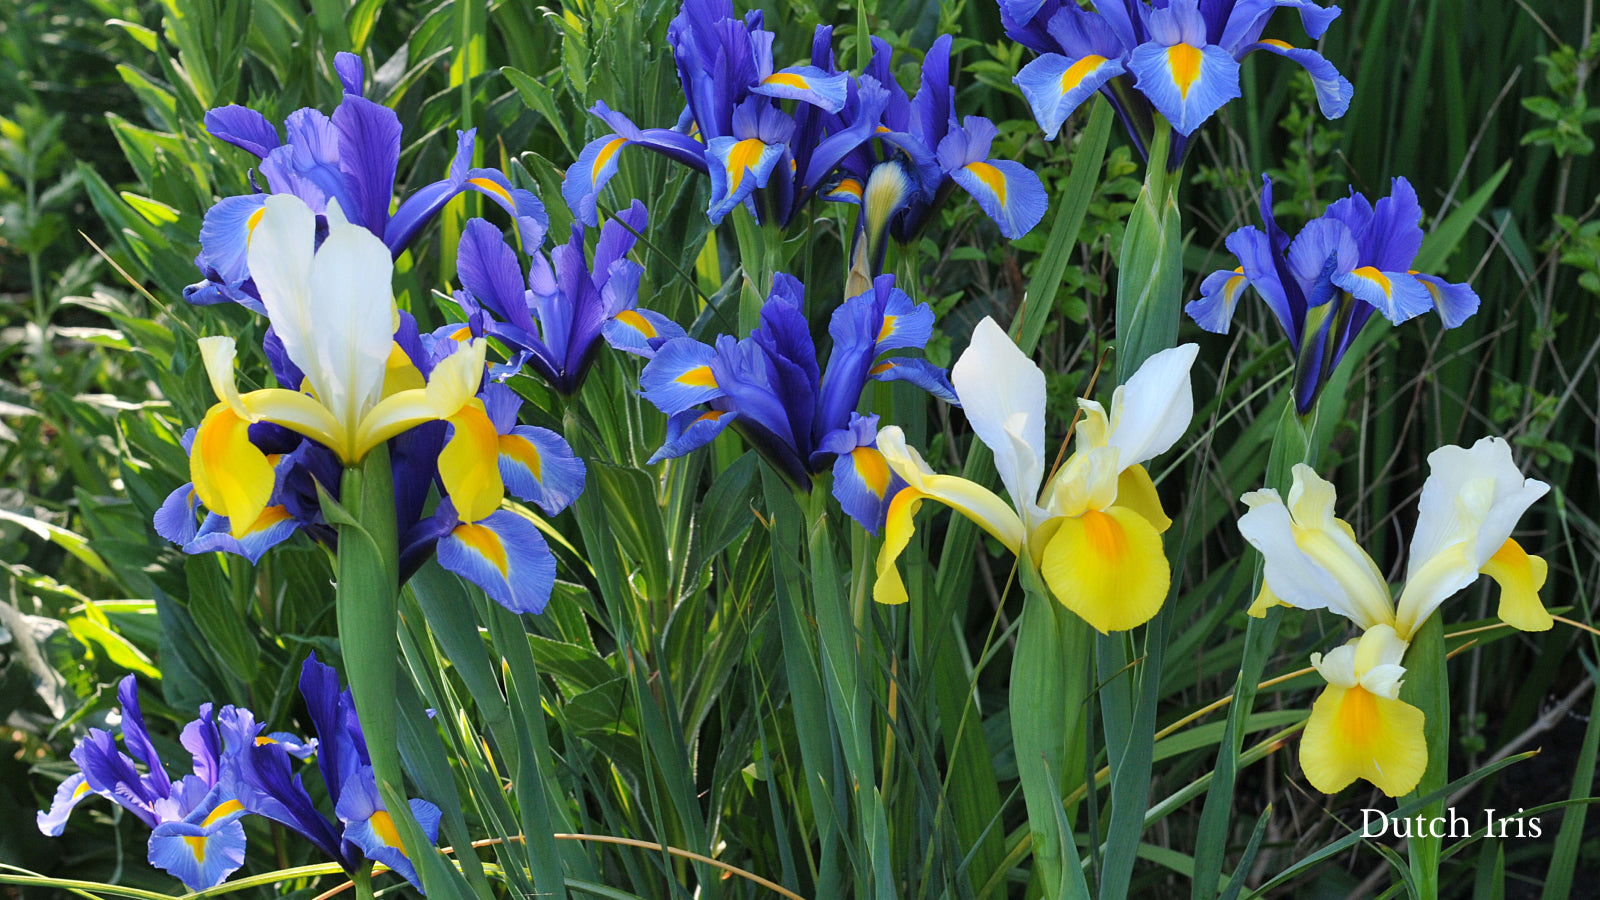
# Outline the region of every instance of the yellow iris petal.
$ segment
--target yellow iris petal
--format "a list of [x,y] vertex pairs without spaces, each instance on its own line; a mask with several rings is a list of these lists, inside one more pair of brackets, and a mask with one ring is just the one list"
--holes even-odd
[[475,398],[447,420],[454,426],[454,433],[439,455],[438,470],[446,491],[460,519],[468,523],[484,519],[499,508],[504,497],[504,487],[499,470],[499,437],[481,402]]
[[1118,478],[1115,505],[1130,509],[1142,516],[1155,528],[1156,533],[1161,534],[1170,528],[1172,521],[1164,512],[1157,491],[1146,469],[1137,464],[1122,471]]
[[1527,554],[1514,539],[1508,539],[1480,570],[1500,584],[1501,593],[1497,615],[1505,622],[1515,628],[1525,631],[1548,631],[1553,625],[1553,620],[1539,599],[1538,592],[1545,582],[1548,569],[1547,563],[1539,556]]
[[1349,689],[1331,686],[1316,700],[1301,742],[1300,763],[1307,778],[1316,789],[1332,795],[1362,777],[1392,798],[1412,792],[1427,767],[1427,748],[1424,733],[1425,714],[1419,709],[1400,700],[1379,696],[1358,685]]
[[1170,585],[1170,573],[1160,537],[1152,523],[1130,508],[1115,506],[1102,511],[1091,510],[1077,517],[1061,517],[1057,531],[1045,549],[1039,571],[1058,600],[1100,632],[1128,630],[1148,621],[1162,606]]
[[1265,617],[1266,611],[1275,606],[1289,606],[1273,594],[1264,579],[1256,599],[1248,609],[1247,614],[1252,617],[1258,618]]
[[876,562],[876,578],[873,597],[876,602],[887,604],[901,604],[907,602],[908,596],[896,564],[899,556],[907,547],[914,532],[914,517],[925,495],[912,488],[904,488],[895,495],[890,504],[885,527],[885,539]]
[[475,396],[482,379],[486,342],[480,339],[471,341],[440,362],[430,374],[425,388],[405,390],[383,398],[361,421],[358,427],[353,452],[345,461],[351,463],[358,461],[376,445],[424,422],[450,418]]
[[264,454],[250,442],[248,435],[249,421],[241,417],[226,403],[219,403],[210,409],[197,430],[190,454],[190,471],[196,494],[208,509],[229,519],[231,533],[236,539],[245,536],[266,507],[273,489],[275,477],[273,467]]

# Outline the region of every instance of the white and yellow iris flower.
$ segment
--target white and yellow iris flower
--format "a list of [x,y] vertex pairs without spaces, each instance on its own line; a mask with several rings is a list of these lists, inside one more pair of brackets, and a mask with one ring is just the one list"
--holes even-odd
[[890,468],[907,483],[891,502],[874,590],[876,601],[902,603],[908,598],[895,564],[914,532],[914,514],[925,498],[950,506],[1037,567],[1055,598],[1101,632],[1132,629],[1153,617],[1166,597],[1170,575],[1160,536],[1170,524],[1143,463],[1170,448],[1186,430],[1193,413],[1190,372],[1198,347],[1188,344],[1153,355],[1113,396],[1110,414],[1097,402],[1082,400],[1074,453],[1041,490],[1047,461],[1044,432],[1046,394],[1044,373],[987,317],[975,329],[969,347],[952,369],[952,381],[974,434],[993,452],[997,471],[1012,502],[1008,504],[986,488],[962,478],[934,473],[896,426],[881,429],[876,442]]
[[[482,405],[471,403],[482,379],[485,342],[471,341],[435,366],[427,382],[392,341],[397,313],[391,290],[392,258],[382,241],[364,228],[348,223],[334,200],[327,206],[327,236],[319,249],[315,244],[316,214],[297,196],[281,194],[268,197],[249,241],[249,266],[267,314],[291,361],[304,373],[305,381],[295,389],[271,388],[241,393],[234,380],[235,342],[229,337],[205,337],[198,342],[212,387],[220,401],[209,410],[197,431],[189,460],[195,492],[208,509],[228,518],[236,537],[248,531],[267,505],[275,481],[272,463],[247,437],[250,424],[270,421],[324,444],[347,465],[355,465],[380,443],[426,421],[483,417]],[[471,430],[456,421],[458,434]]]
[[1263,589],[1249,613],[1260,616],[1273,605],[1330,610],[1348,618],[1363,631],[1361,638],[1311,661],[1330,686],[1317,700],[1301,744],[1301,766],[1314,787],[1330,794],[1363,777],[1392,797],[1411,792],[1428,764],[1422,711],[1397,699],[1404,653],[1420,626],[1445,600],[1474,582],[1480,573],[1490,575],[1501,587],[1499,615],[1506,623],[1525,631],[1548,630],[1553,622],[1537,596],[1548,570],[1542,558],[1528,555],[1510,535],[1520,516],[1549,489],[1543,482],[1524,478],[1512,460],[1509,445],[1499,438],[1484,438],[1470,448],[1448,446],[1432,452],[1410,548],[1406,582],[1396,602],[1380,569],[1360,546],[1350,525],[1334,515],[1335,488],[1306,465],[1295,465],[1287,504],[1273,488],[1252,492],[1241,498],[1249,509],[1239,522],[1241,532],[1264,556]]

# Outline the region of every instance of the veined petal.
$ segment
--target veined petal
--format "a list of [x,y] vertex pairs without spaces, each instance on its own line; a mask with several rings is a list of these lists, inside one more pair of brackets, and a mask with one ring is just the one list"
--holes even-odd
[[[1045,377],[1042,371],[991,318],[985,317],[975,328],[969,345],[952,368],[951,379],[974,434],[994,453],[995,466],[1017,510],[1030,509],[1037,503],[1044,462]],[[903,472],[909,483],[917,484]],[[879,445],[884,443],[880,432]]]
[[1126,71],[1120,59],[1091,54],[1076,59],[1053,53],[1046,53],[1039,56],[1023,67],[1013,79],[1029,103],[1035,118],[1048,140],[1054,140],[1066,119],[1084,102],[1113,78]]
[[1421,710],[1400,700],[1378,696],[1360,685],[1348,688],[1330,686],[1316,699],[1302,739],[1299,759],[1309,783],[1324,793],[1336,793],[1362,777],[1393,798],[1413,791],[1427,766],[1427,747],[1424,734],[1425,716]]
[[1449,283],[1437,276],[1411,272],[1428,292],[1439,315],[1443,326],[1448,329],[1457,327],[1479,310],[1480,298],[1468,283]]
[[236,523],[233,533],[235,538],[243,536],[267,506],[275,483],[274,468],[265,455],[249,441],[249,421],[239,416],[226,404],[217,404],[210,409],[198,428],[190,457],[190,472],[195,492],[208,509]]
[[813,66],[795,66],[773,73],[750,88],[753,93],[780,99],[792,99],[809,103],[831,113],[837,113],[845,107],[849,77],[847,73],[830,73]]
[[1196,46],[1186,43],[1178,43],[1168,46],[1148,41],[1136,48],[1129,57],[1128,68],[1137,78],[1136,87],[1181,135],[1190,135],[1223,105],[1241,95],[1238,63],[1227,51],[1216,45]]
[[1113,395],[1106,443],[1119,450],[1118,464],[1124,467],[1144,462],[1166,451],[1187,431],[1194,410],[1190,372],[1198,352],[1198,345],[1190,343],[1161,351],[1146,359],[1124,385],[1119,385]]
[[506,608],[517,613],[541,613],[548,603],[556,576],[556,562],[537,526],[517,512],[502,509],[477,522],[460,524],[438,542],[436,553],[441,565],[478,585],[486,594]]
[[210,514],[198,530],[195,537],[182,547],[186,553],[227,552],[242,556],[255,565],[268,550],[292,536],[301,525],[282,504],[266,506],[257,518],[236,535],[229,519],[215,513]]
[[210,266],[226,284],[237,284],[250,276],[247,260],[247,251],[253,231],[262,217],[267,194],[249,194],[224,198],[205,213],[199,237],[202,250],[203,266]]
[[1173,522],[1165,513],[1155,486],[1146,469],[1141,465],[1135,464],[1122,471],[1118,478],[1115,505],[1129,509],[1137,513],[1148,521],[1159,535],[1166,532]]
[[242,825],[235,817],[210,827],[186,821],[165,822],[156,826],[149,840],[148,857],[151,864],[166,871],[179,879],[193,892],[217,886],[244,863],[246,840]]
[[1218,270],[1207,277],[1201,284],[1201,297],[1185,305],[1185,311],[1196,324],[1206,331],[1217,334],[1227,333],[1239,299],[1250,283],[1241,266],[1231,270]]
[[876,443],[890,469],[925,498],[935,500],[959,512],[998,540],[1014,553],[1018,553],[1026,542],[1025,524],[1015,511],[996,495],[980,485],[959,477],[932,473],[916,450],[905,445],[903,432],[896,426],[887,426],[878,432]]
[[1334,276],[1332,283],[1375,308],[1393,323],[1398,324],[1428,311],[1434,307],[1433,293],[1420,281],[1408,272],[1383,272],[1371,266],[1361,266],[1350,272]]
[[1248,50],[1263,50],[1286,58],[1301,65],[1311,76],[1322,114],[1329,119],[1341,118],[1348,109],[1353,93],[1353,87],[1328,60],[1312,49],[1294,47],[1280,40],[1266,39],[1251,46]]
[[58,837],[63,833],[67,819],[77,804],[94,793],[87,782],[85,774],[80,771],[71,775],[58,786],[49,809],[36,813],[36,825],[45,836]]
[[944,370],[925,359],[914,357],[889,357],[878,362],[868,372],[868,380],[887,381],[906,381],[921,388],[937,398],[953,405],[961,405]]
[[1043,218],[1048,202],[1042,182],[1036,174],[1020,163],[992,159],[968,163],[951,171],[951,178],[974,198],[987,215],[998,224],[1001,234],[1014,241],[1026,234]]
[[871,534],[877,535],[887,513],[887,503],[892,499],[896,483],[894,474],[879,451],[875,447],[861,446],[838,456],[832,466],[834,478],[833,493],[843,510]]
[[682,326],[663,315],[650,310],[634,308],[622,310],[606,321],[602,328],[602,335],[613,348],[627,352],[649,359],[654,358],[657,350],[667,342],[686,335]]
[[198,510],[200,502],[192,483],[185,483],[171,492],[153,517],[153,524],[158,534],[165,539],[181,546],[194,539],[198,528]]
[[354,452],[347,462],[357,461],[378,444],[424,422],[450,418],[475,396],[482,381],[486,340],[475,339],[462,346],[435,366],[424,389],[403,391],[384,398],[360,421]]
[[570,446],[559,434],[544,428],[518,425],[498,437],[499,471],[507,490],[516,497],[536,504],[549,515],[555,515],[572,503],[583,491],[586,472],[583,462],[575,456]]
[[1151,522],[1130,508],[1114,506],[1103,511],[1089,510],[1080,516],[1056,518],[1057,528],[1044,550],[1039,571],[1057,599],[1101,633],[1129,630],[1150,620],[1163,605],[1170,583],[1170,571],[1159,535]]
[[668,459],[680,457],[709,443],[728,426],[739,418],[735,412],[724,410],[707,410],[700,408],[690,408],[670,415],[663,444],[648,460],[649,465]]
[[713,138],[707,145],[706,155],[712,184],[710,201],[707,212],[712,224],[720,223],[723,217],[760,187],[765,187],[785,148],[783,143],[767,143],[755,137],[741,139],[726,136]]
[[895,494],[891,500],[886,515],[884,543],[880,549],[875,566],[874,600],[879,603],[895,605],[907,602],[908,596],[896,564],[899,555],[904,552],[914,532],[914,517],[925,495],[908,486]]
[[664,413],[672,416],[723,395],[723,390],[717,383],[712,364],[717,355],[714,348],[691,338],[683,337],[664,344],[640,374],[641,394]]
[[1522,631],[1545,631],[1553,627],[1553,619],[1545,609],[1537,594],[1547,578],[1548,566],[1541,557],[1527,554],[1514,539],[1508,539],[1482,568],[1482,573],[1494,578],[1501,590],[1497,614],[1504,622]]
[[484,410],[482,402],[474,398],[447,419],[455,431],[438,456],[438,471],[445,490],[463,523],[472,523],[486,518],[500,507],[505,492],[499,465],[499,436]]

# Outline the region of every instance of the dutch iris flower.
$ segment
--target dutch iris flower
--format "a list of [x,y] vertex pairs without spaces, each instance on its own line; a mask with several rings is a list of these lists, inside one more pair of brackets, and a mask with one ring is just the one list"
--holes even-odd
[[1326,793],[1337,792],[1362,777],[1393,797],[1413,790],[1428,764],[1422,711],[1398,699],[1404,652],[1419,627],[1442,603],[1486,574],[1500,584],[1499,618],[1524,632],[1550,629],[1553,621],[1537,597],[1548,570],[1542,558],[1528,554],[1510,535],[1524,512],[1548,490],[1548,484],[1521,476],[1505,440],[1484,437],[1470,448],[1447,446],[1432,452],[1410,544],[1405,584],[1396,603],[1383,573],[1356,541],[1350,525],[1334,516],[1335,489],[1306,465],[1296,465],[1287,502],[1273,488],[1252,492],[1241,498],[1250,509],[1238,520],[1241,533],[1265,558],[1263,591],[1249,612],[1258,616],[1275,603],[1306,609],[1328,609],[1349,619],[1363,632],[1359,638],[1311,661],[1330,686],[1316,702],[1301,744],[1301,765],[1312,784]]
[[975,436],[994,452],[994,462],[1012,504],[975,482],[934,472],[894,425],[878,433],[878,446],[890,469],[906,484],[890,503],[885,541],[876,563],[875,601],[905,603],[908,596],[895,564],[914,533],[914,517],[923,500],[935,500],[971,519],[1015,554],[1027,553],[1056,599],[1102,633],[1133,628],[1153,618],[1167,595],[1170,575],[1160,535],[1171,525],[1143,463],[1169,449],[1187,431],[1193,408],[1190,372],[1198,347],[1191,343],[1152,355],[1114,394],[1109,414],[1097,401],[1081,399],[1073,456],[1045,483],[1045,375],[991,318],[985,317],[974,331],[970,345],[951,370],[955,391]]
[[[830,28],[819,26],[814,35],[812,65],[776,69],[773,54],[774,35],[764,29],[762,12],[753,9],[742,21],[734,16],[731,0],[686,0],[667,30],[687,105],[674,128],[640,128],[624,115],[598,102],[590,111],[614,131],[589,143],[566,173],[562,194],[577,218],[592,227],[598,225],[597,196],[617,170],[619,151],[632,144],[645,147],[709,175],[713,184],[707,214],[714,224],[742,203],[759,221],[786,225],[830,176],[842,157],[872,135],[877,119],[869,116],[851,127],[825,128],[825,115],[843,110],[850,89],[849,75],[831,71]],[[868,91],[867,103],[882,103],[882,93]],[[778,101],[795,101],[794,113],[785,112]]]
[[1260,36],[1279,7],[1295,8],[1309,38],[1319,40],[1340,10],[1304,0],[1099,0],[1091,11],[1082,8],[1073,0],[999,0],[1002,22],[1012,39],[1040,54],[1013,78],[1030,104],[1039,126],[1053,139],[1068,116],[1098,91],[1110,100],[1141,153],[1146,153],[1156,125],[1151,113],[1159,113],[1175,132],[1168,167],[1175,169],[1181,161],[1190,136],[1222,106],[1240,95],[1240,62],[1257,49],[1288,58],[1310,73],[1322,113],[1332,119],[1345,114],[1354,89],[1318,52]]
[[[917,95],[909,100],[892,73],[892,51],[886,42],[873,37],[874,56],[841,113],[822,117],[840,131],[877,119],[871,138],[850,150],[839,163],[839,177],[822,195],[827,199],[860,205],[851,260],[852,288],[863,288],[882,268],[887,235],[904,244],[914,239],[956,184],[973,197],[1009,240],[1020,238],[1041,221],[1048,202],[1040,177],[1017,162],[988,158],[997,129],[988,119],[971,115],[957,125],[950,60],[951,35],[940,35],[923,59]],[[865,98],[886,91],[886,100],[869,103]],[[825,68],[832,70],[831,54]]]
[[559,392],[570,396],[580,388],[602,337],[613,347],[648,358],[665,342],[685,334],[682,328],[663,315],[636,307],[642,266],[625,258],[648,222],[645,207],[635,200],[629,209],[604,225],[591,263],[585,263],[585,226],[575,221],[569,242],[551,249],[548,259],[540,252],[530,253],[530,266],[524,279],[516,255],[499,230],[482,219],[473,219],[464,227],[456,265],[464,290],[454,297],[466,314],[471,335],[494,337],[524,356],[535,371]]
[[258,111],[235,104],[210,110],[204,119],[209,134],[258,156],[267,191],[225,198],[207,211],[200,234],[201,251],[196,261],[205,279],[184,289],[185,299],[200,305],[235,301],[261,314],[264,310],[248,262],[249,238],[261,219],[267,197],[278,193],[298,196],[321,217],[331,201],[337,203],[345,220],[376,235],[397,258],[426,223],[460,192],[473,191],[491,199],[514,217],[525,248],[540,245],[549,223],[541,202],[530,192],[513,186],[501,171],[471,167],[475,130],[459,134],[457,151],[445,178],[413,192],[390,214],[401,147],[401,125],[394,111],[363,96],[364,66],[357,55],[340,52],[334,63],[345,93],[331,117],[313,108],[302,108],[286,117],[283,134]]
[[761,324],[743,341],[724,334],[711,346],[685,336],[666,343],[643,369],[640,380],[643,396],[669,417],[665,442],[649,462],[682,456],[706,444],[731,425],[798,489],[809,491],[813,476],[832,467],[835,495],[846,512],[873,533],[882,525],[887,499],[894,494],[893,476],[874,447],[875,416],[862,416],[855,411],[867,381],[905,380],[949,402],[955,398],[942,371],[922,358],[884,355],[896,350],[923,348],[931,335],[933,310],[893,287],[893,275],[880,276],[869,291],[850,298],[835,310],[828,329],[834,345],[825,370],[820,368],[804,311],[803,285],[789,274],[777,273],[772,292],[761,311]]
[[1479,299],[1471,287],[1411,269],[1424,237],[1420,224],[1422,212],[1414,190],[1405,178],[1394,178],[1391,195],[1372,203],[1352,189],[1350,196],[1331,203],[1322,216],[1309,222],[1292,241],[1276,222],[1272,210],[1272,183],[1266,177],[1259,204],[1266,232],[1249,225],[1230,234],[1225,243],[1241,264],[1235,269],[1211,273],[1202,284],[1202,297],[1184,308],[1197,325],[1214,333],[1226,333],[1244,288],[1253,287],[1287,334],[1295,359],[1294,391],[1297,413],[1310,412],[1323,386],[1374,311],[1396,324],[1435,309],[1445,329],[1456,327],[1477,311]]
[[[328,204],[327,236],[314,251],[316,225],[310,208],[294,196],[269,197],[249,249],[252,269],[271,327],[265,347],[278,382],[295,388],[269,388],[241,394],[234,385],[232,338],[201,338],[201,352],[219,400],[188,440],[192,482],[175,490],[155,518],[158,532],[191,553],[225,549],[255,559],[300,528],[328,541],[334,533],[321,518],[317,484],[337,498],[341,470],[387,442],[393,468],[403,577],[408,577],[437,548],[441,564],[476,583],[495,599],[518,613],[542,611],[554,582],[554,560],[536,526],[518,512],[501,508],[507,492],[555,514],[583,490],[584,467],[556,433],[515,423],[520,401],[500,384],[484,384],[484,341],[419,336],[410,317],[396,310],[390,290],[392,258],[376,236],[344,220],[337,202]],[[442,498],[432,516],[422,518],[429,489],[437,481]]]

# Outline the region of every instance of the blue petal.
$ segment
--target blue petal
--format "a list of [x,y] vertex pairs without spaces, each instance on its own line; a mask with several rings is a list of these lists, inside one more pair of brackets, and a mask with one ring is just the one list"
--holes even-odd
[[640,374],[641,394],[669,417],[723,395],[711,367],[718,353],[711,347],[686,336],[663,344]]
[[1239,63],[1227,52],[1214,44],[1198,47],[1183,42],[1169,46],[1147,41],[1131,53],[1127,67],[1137,77],[1136,87],[1169,122],[1176,131],[1185,136],[1191,134],[1228,101],[1240,96]]
[[636,308],[622,311],[607,321],[603,327],[603,336],[613,348],[638,355],[647,359],[653,358],[660,347],[669,341],[687,334],[682,327],[665,316],[650,310]]
[[681,457],[709,443],[729,425],[737,419],[737,413],[726,410],[688,409],[669,417],[664,443],[650,458],[647,464],[654,464],[663,460]]
[[1361,263],[1386,271],[1409,271],[1420,249],[1424,235],[1420,225],[1423,214],[1414,189],[1403,176],[1392,179],[1391,194],[1377,201],[1373,208],[1373,214],[1365,232],[1359,235]]
[[165,822],[155,828],[149,840],[148,857],[151,865],[162,869],[180,880],[192,891],[204,890],[220,884],[244,863],[246,840],[242,824],[234,816],[208,828],[189,822]]
[[889,501],[903,484],[891,470],[876,447],[862,446],[838,456],[833,465],[833,493],[843,510],[871,534],[876,535],[883,526],[887,514]]
[[1353,95],[1353,85],[1339,73],[1333,64],[1314,50],[1303,48],[1297,48],[1278,40],[1265,40],[1250,46],[1251,50],[1262,50],[1284,57],[1301,65],[1311,76],[1322,114],[1329,119],[1340,118],[1346,113]]
[[785,148],[783,143],[767,143],[758,138],[716,137],[707,144],[707,158],[712,185],[707,214],[713,224],[719,223],[725,215],[741,203],[757,189],[766,186]]
[[402,127],[394,110],[354,94],[346,94],[332,116],[333,125],[339,132],[339,167],[346,179],[355,208],[343,210],[351,223],[361,225],[382,238],[388,218],[400,152]]
[[1450,283],[1436,276],[1425,274],[1415,274],[1416,279],[1428,290],[1445,328],[1450,329],[1460,325],[1479,309],[1480,299],[1471,286],[1465,283]]
[[548,514],[555,515],[572,503],[582,492],[585,481],[585,466],[562,437],[554,432],[544,428],[518,425],[499,437],[499,470],[506,489],[516,497],[536,504]]
[[71,775],[59,785],[48,810],[36,812],[36,825],[45,836],[58,837],[63,833],[67,819],[77,804],[94,793],[87,782],[86,777],[81,771]]
[[876,364],[869,373],[870,379],[878,381],[905,381],[920,387],[935,397],[951,405],[960,407],[960,403],[944,370],[925,359],[910,357],[891,357]]
[[508,245],[502,231],[484,219],[474,217],[464,226],[459,244],[456,265],[462,285],[478,302],[519,328],[532,331],[535,327],[529,311],[526,284],[514,250]]
[[1342,13],[1337,6],[1324,7],[1314,0],[1238,0],[1230,14],[1219,41],[1224,48],[1233,48],[1257,40],[1267,24],[1266,20],[1280,7],[1294,8],[1299,12],[1303,28],[1312,40],[1320,39],[1332,21]]
[[229,105],[209,110],[204,117],[205,128],[212,136],[241,148],[263,159],[273,150],[281,145],[278,130],[259,111],[239,105]]
[[1062,124],[1081,104],[1091,97],[1113,78],[1127,71],[1119,58],[1092,55],[1074,59],[1048,52],[1029,62],[1013,79],[1027,100],[1036,120],[1048,139],[1055,140]]
[[773,73],[750,88],[753,93],[780,99],[791,99],[809,103],[831,113],[839,113],[845,106],[849,75],[845,73],[829,73],[812,66],[795,66]]
[[364,72],[364,66],[360,57],[355,54],[341,51],[335,54],[335,70],[345,93],[359,96],[363,96]]
[[249,277],[247,254],[249,240],[255,226],[264,212],[266,194],[249,194],[224,198],[209,209],[205,214],[199,236],[201,251],[200,264],[214,270],[221,279],[230,284],[237,284]]
[[138,700],[137,681],[130,673],[119,682],[118,693],[123,719],[122,725],[123,743],[134,758],[146,764],[149,773],[143,779],[155,789],[156,793],[164,795],[170,792],[171,781],[149,736]]
[[197,514],[201,504],[191,482],[185,483],[170,493],[154,517],[154,527],[158,534],[165,539],[181,546],[186,544],[195,538],[199,526]]
[[[1268,305],[1297,350],[1301,339],[1300,331],[1305,309],[1295,310],[1282,282],[1281,272],[1288,272],[1286,261],[1281,271],[1270,240],[1266,233],[1250,225],[1237,230],[1226,239],[1226,246],[1237,258],[1250,285]],[[1303,304],[1305,299],[1296,286],[1296,295]]]
[[580,153],[576,161],[566,171],[562,189],[563,197],[575,217],[581,222],[595,228],[599,223],[597,200],[599,192],[617,171],[619,152],[630,143],[626,138],[611,134],[590,142]]
[[183,549],[186,553],[227,552],[244,557],[254,564],[271,548],[291,537],[301,524],[281,505],[273,505],[265,508],[246,533],[238,538],[231,535],[229,518],[213,513],[209,514],[200,527],[194,540],[186,544]]
[[1215,271],[1204,280],[1201,286],[1201,297],[1185,305],[1185,311],[1203,330],[1217,334],[1226,334],[1240,297],[1250,282],[1242,267],[1236,269]]
[[1433,293],[1414,276],[1406,272],[1381,271],[1369,266],[1363,266],[1351,272],[1334,276],[1333,282],[1360,300],[1374,307],[1395,325],[1435,308]]
[[1048,199],[1041,181],[1037,175],[1021,164],[1005,160],[991,160],[969,163],[951,173],[952,179],[976,199],[982,209],[994,220],[1005,237],[1014,240],[1026,234],[1042,219],[1047,207]]
[[459,525],[438,542],[436,553],[441,565],[479,586],[486,594],[506,608],[517,613],[540,613],[548,603],[556,576],[556,563],[541,532],[533,523],[516,512],[501,509],[474,523]]

